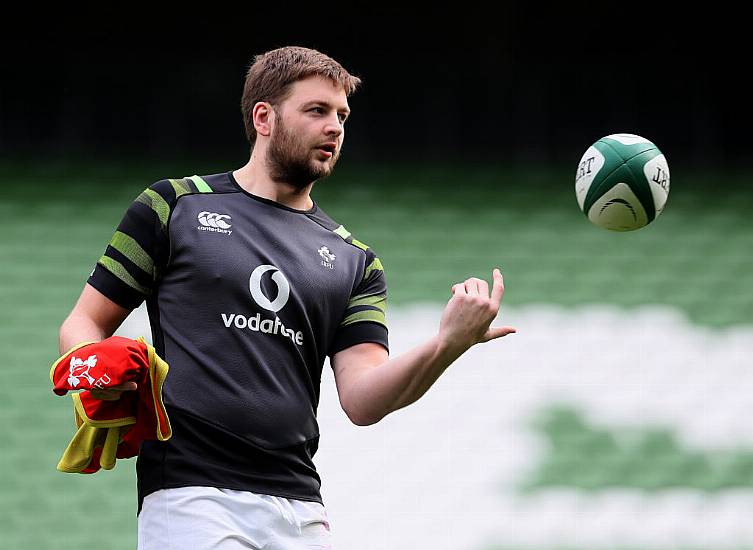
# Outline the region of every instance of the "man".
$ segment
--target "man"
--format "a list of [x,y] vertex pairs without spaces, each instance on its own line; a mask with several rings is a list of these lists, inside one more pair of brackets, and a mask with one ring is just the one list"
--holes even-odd
[[[346,99],[361,83],[334,60],[314,50],[288,46],[257,56],[245,79],[242,108],[252,154],[246,166],[231,172],[154,183],[131,205],[60,332],[60,353],[80,342],[105,339],[146,298],[155,348],[171,367],[163,392],[173,431],[170,441],[144,441],[138,457],[139,548],[245,548],[288,549],[329,547],[329,528],[320,493],[320,481],[312,461],[320,437],[316,418],[322,365],[329,355],[341,405],[355,425],[369,425],[420,398],[453,361],[473,345],[515,332],[512,327],[490,328],[504,291],[501,272],[494,270],[491,296],[486,281],[474,278],[454,285],[436,337],[396,358],[387,356],[386,288],[382,264],[372,250],[331,219],[309,198],[314,181],[330,175],[339,157],[350,110]],[[133,383],[94,392],[95,397],[111,400],[136,387]]]

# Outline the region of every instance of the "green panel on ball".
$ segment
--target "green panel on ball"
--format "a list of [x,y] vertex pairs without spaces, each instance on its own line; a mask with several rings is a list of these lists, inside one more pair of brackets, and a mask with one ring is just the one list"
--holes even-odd
[[[623,231],[638,229],[650,221],[642,201],[638,196],[630,197],[620,190],[621,184],[627,185],[632,192],[634,176],[627,164],[622,163],[604,178],[593,182],[584,204],[584,212],[593,223],[612,230]],[[616,205],[608,208],[621,207],[619,203],[624,204],[624,214],[630,214],[627,219],[614,225],[613,213],[606,218],[612,218],[612,224],[600,217],[608,205]],[[650,209],[653,213],[653,203]]]
[[604,157],[604,162],[602,167],[594,178],[584,200],[583,210],[586,215],[594,203],[609,187],[605,188],[602,184],[617,169],[623,164],[624,160],[615,150],[608,145],[599,141],[593,145]]
[[635,156],[642,153],[657,148],[651,141],[642,141],[638,143],[628,144],[622,142],[608,137],[603,137],[594,146],[603,151],[602,147],[612,149],[624,162]]
[[656,216],[655,206],[650,183],[647,179],[643,168],[647,162],[662,154],[657,147],[653,147],[652,149],[645,151],[626,160],[626,164],[632,173],[634,178],[629,185],[644,207],[650,223]]

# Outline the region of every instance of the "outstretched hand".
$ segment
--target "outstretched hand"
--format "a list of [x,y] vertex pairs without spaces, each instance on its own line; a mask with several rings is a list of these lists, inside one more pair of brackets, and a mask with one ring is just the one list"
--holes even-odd
[[445,308],[441,319],[439,336],[442,341],[453,348],[464,350],[469,348],[475,344],[489,341],[516,332],[516,328],[508,326],[490,327],[491,322],[497,317],[504,291],[504,281],[500,270],[495,268],[493,272],[493,284],[490,296],[488,284],[485,280],[474,278],[468,279],[462,283],[455,284],[452,288],[452,297]]

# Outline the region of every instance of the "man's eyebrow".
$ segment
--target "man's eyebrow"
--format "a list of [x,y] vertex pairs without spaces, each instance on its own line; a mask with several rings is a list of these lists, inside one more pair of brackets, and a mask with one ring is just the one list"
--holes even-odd
[[[326,101],[320,100],[312,100],[304,103],[304,108],[315,105],[320,105],[328,108],[332,108],[332,105]],[[347,114],[351,114],[351,110],[347,107],[343,107],[345,108],[338,109],[338,112],[342,112]]]

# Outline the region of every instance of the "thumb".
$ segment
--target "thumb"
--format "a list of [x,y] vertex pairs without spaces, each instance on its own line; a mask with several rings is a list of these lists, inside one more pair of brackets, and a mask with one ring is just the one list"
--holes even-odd
[[494,339],[506,336],[506,335],[517,332],[516,328],[509,326],[504,326],[502,327],[490,327],[486,332],[480,342],[487,342]]

